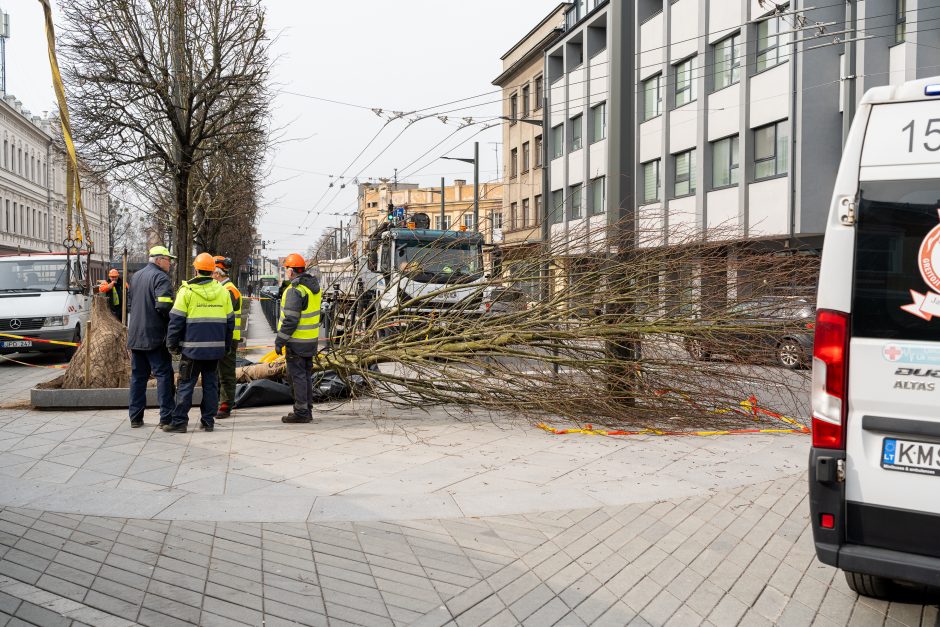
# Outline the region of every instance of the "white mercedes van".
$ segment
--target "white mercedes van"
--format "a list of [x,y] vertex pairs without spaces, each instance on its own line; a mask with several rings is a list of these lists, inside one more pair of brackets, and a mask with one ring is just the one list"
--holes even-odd
[[870,90],[861,101],[841,162],[827,224],[818,289],[812,384],[812,448],[808,473],[813,535],[819,560],[844,570],[849,586],[861,595],[889,597],[899,581],[940,587],[940,79],[936,78]]
[[63,253],[32,253],[26,254],[0,256],[0,345],[0,354],[54,351],[75,352],[67,347],[33,340],[51,340],[71,342],[80,342],[91,313],[91,299],[89,295],[87,254],[68,257]]

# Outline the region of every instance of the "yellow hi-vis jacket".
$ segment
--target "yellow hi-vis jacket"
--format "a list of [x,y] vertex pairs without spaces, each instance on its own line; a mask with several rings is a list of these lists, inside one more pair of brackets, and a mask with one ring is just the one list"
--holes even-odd
[[169,349],[181,348],[183,356],[196,360],[217,360],[222,358],[230,346],[234,329],[234,313],[229,292],[210,276],[198,276],[194,279],[182,283],[171,311],[166,343]]
[[295,353],[302,356],[312,356],[316,354],[319,334],[321,301],[322,293],[317,279],[306,272],[291,281],[289,285],[282,295],[277,337],[279,341],[285,343]]
[[235,285],[228,277],[219,283],[229,291],[232,301],[235,318],[235,325],[233,335],[233,341],[238,342],[241,338],[242,318],[241,320],[242,308],[242,297],[239,291]]

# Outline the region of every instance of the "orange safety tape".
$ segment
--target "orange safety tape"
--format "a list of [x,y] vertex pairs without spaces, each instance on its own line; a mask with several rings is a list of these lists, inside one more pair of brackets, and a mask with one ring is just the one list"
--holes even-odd
[[80,346],[80,343],[69,342],[45,339],[4,333],[0,333],[0,337],[4,337],[22,340],[26,340],[43,343],[58,345],[75,347]]
[[47,365],[33,364],[26,362],[21,361],[1,355],[0,354],[0,359],[16,363],[22,365],[32,367],[52,369],[66,369],[69,367],[67,364],[59,365]]

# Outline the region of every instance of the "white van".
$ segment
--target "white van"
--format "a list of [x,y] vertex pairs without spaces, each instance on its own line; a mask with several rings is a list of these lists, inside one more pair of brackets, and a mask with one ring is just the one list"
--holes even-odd
[[869,90],[858,109],[841,162],[827,224],[818,291],[812,382],[812,447],[809,471],[810,504],[816,552],[821,562],[844,569],[849,586],[861,595],[890,597],[898,581],[940,587],[940,79],[936,78]]
[[[25,339],[20,337],[72,342],[80,342],[91,313],[91,299],[89,295],[87,254],[67,257],[64,253],[33,253],[0,256],[0,335],[0,354],[54,351],[75,352],[68,347]],[[71,266],[67,273],[68,262]]]

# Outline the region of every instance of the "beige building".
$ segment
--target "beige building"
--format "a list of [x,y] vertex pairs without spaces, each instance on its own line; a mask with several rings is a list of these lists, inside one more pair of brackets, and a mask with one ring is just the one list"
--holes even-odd
[[[431,228],[442,230],[466,228],[471,231],[473,224],[473,185],[459,179],[450,186],[445,186],[443,220],[441,214],[441,188],[419,188],[416,184],[383,182],[378,184],[359,184],[359,230],[361,240],[366,240],[387,218],[389,205],[405,208],[407,215],[421,212],[429,215]],[[481,183],[479,190],[480,197],[479,218],[481,227],[485,233],[487,242],[493,242],[494,229],[498,241],[507,221],[503,207],[503,183]],[[359,242],[359,251],[363,250],[363,242]]]
[[[67,229],[66,204],[66,157],[54,144],[54,128],[59,122],[57,117],[32,115],[14,96],[7,94],[0,99],[0,219],[0,253],[62,251]],[[83,204],[86,211],[89,233],[84,235],[94,243],[94,259],[105,262],[108,251],[108,194],[106,185],[87,176],[82,176]],[[73,229],[79,224],[76,214],[73,218]]]
[[514,266],[519,266],[541,241],[541,225],[543,213],[543,164],[544,160],[543,127],[544,101],[546,81],[544,74],[544,54],[549,45],[562,33],[566,11],[572,4],[565,2],[558,5],[534,28],[501,57],[503,71],[492,83],[502,88],[504,121],[503,126],[504,184],[502,212],[505,218],[501,245],[507,270],[512,273]]

